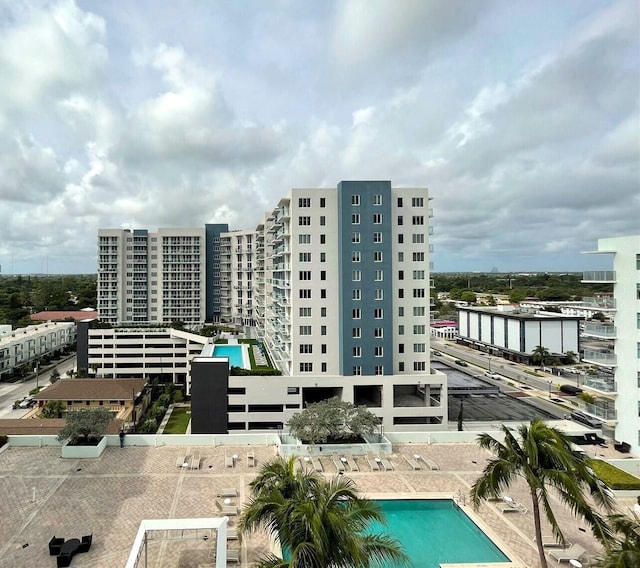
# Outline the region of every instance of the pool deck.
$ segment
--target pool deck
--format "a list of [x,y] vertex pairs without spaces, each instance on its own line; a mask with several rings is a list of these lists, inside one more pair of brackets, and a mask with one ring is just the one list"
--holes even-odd
[[[59,448],[10,448],[0,454],[0,567],[54,566],[56,561],[48,555],[48,543],[52,536],[75,538],[93,532],[93,543],[90,552],[75,556],[72,566],[87,568],[122,568],[125,564],[141,519],[217,517],[215,498],[222,488],[233,487],[238,489],[240,505],[248,499],[250,482],[264,463],[276,455],[275,446],[198,447],[201,459],[200,470],[177,468],[177,459],[189,449],[172,446],[159,447],[108,447],[101,458],[88,460],[61,460]],[[361,472],[345,473],[354,479],[359,489],[367,495],[403,498],[434,494],[452,497],[458,490],[467,496],[471,485],[480,474],[490,454],[472,444],[396,444],[390,459],[395,471],[371,472],[364,458],[355,456]],[[526,487],[520,482],[510,492],[510,496],[527,507],[530,512],[503,514],[492,502],[484,503],[474,515],[483,529],[511,554],[516,566],[538,567],[530,500]],[[215,539],[155,541],[149,546],[149,566],[192,568],[213,566]],[[578,523],[554,495],[554,510],[570,542],[580,544],[592,555],[600,548],[582,523]],[[242,540],[242,566],[247,566],[268,548],[267,535],[255,534]],[[439,464],[439,471],[413,470],[403,456],[409,457],[416,453]],[[320,457],[326,476],[336,475],[335,467],[329,457]],[[627,511],[635,501],[635,496],[616,498],[620,510]],[[234,468],[225,467],[225,453],[239,455]],[[257,459],[257,468],[248,467],[246,456],[250,449]],[[550,566],[561,566],[548,557]],[[471,509],[468,500],[463,509]],[[236,540],[229,547],[240,546]],[[543,534],[551,534],[547,526]]]

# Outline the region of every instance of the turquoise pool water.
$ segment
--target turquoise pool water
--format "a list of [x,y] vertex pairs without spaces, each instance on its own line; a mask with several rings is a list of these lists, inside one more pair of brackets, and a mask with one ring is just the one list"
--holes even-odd
[[386,517],[387,525],[374,524],[369,531],[377,533],[384,532],[401,541],[415,568],[439,568],[440,563],[477,563],[506,562],[510,561],[476,525],[450,500],[381,500],[377,501]]
[[229,360],[229,366],[232,367],[233,366],[238,367],[245,368],[242,352],[242,347],[239,345],[217,345],[214,347],[213,356],[216,357],[227,357]]

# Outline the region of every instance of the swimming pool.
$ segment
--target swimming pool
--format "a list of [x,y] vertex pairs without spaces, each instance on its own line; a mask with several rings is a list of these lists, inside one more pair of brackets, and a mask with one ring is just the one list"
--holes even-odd
[[509,558],[502,553],[498,548],[477,526],[466,514],[449,499],[436,499],[432,500],[380,500],[376,501],[381,508],[388,523],[386,526],[376,523],[370,527],[370,532],[386,533],[400,541],[416,568],[439,568],[441,563],[473,563],[510,562]]
[[215,357],[225,357],[229,359],[229,366],[245,368],[243,353],[243,347],[240,345],[226,345],[222,344],[214,346],[213,355]]

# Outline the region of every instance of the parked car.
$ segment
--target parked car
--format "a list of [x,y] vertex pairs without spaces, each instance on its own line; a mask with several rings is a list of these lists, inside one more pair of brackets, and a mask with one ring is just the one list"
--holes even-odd
[[593,428],[600,428],[603,426],[603,422],[580,411],[575,411],[570,414],[572,420],[578,422]]
[[560,386],[560,391],[567,394],[571,395],[575,395],[574,396],[583,392],[583,389],[580,388],[576,386],[567,384],[565,384]]
[[492,371],[485,371],[484,376],[495,379],[500,378],[500,375]]
[[32,397],[27,397],[20,402],[18,406],[22,409],[30,408],[32,405],[33,400]]
[[434,350],[433,353],[433,355],[438,356],[442,356],[442,353],[438,351]]
[[467,362],[458,359],[454,361],[457,365],[465,367],[468,366]]

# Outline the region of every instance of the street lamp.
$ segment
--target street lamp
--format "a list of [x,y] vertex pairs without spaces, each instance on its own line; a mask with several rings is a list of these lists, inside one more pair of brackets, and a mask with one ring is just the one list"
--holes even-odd
[[551,388],[552,382],[550,379],[548,382],[548,394],[549,392],[548,398],[551,399]]

